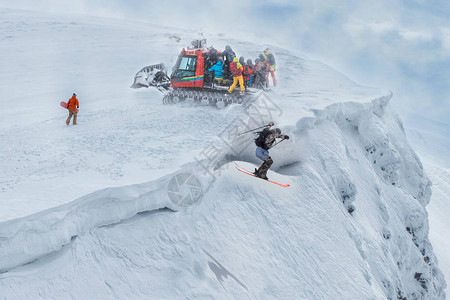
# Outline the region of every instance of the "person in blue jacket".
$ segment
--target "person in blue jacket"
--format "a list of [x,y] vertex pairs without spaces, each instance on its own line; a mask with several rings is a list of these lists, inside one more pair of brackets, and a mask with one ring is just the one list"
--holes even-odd
[[221,59],[219,59],[215,65],[214,65],[209,69],[207,70],[211,72],[214,71],[214,77],[218,82],[219,84],[223,82],[224,84],[225,82],[223,79],[223,65]]

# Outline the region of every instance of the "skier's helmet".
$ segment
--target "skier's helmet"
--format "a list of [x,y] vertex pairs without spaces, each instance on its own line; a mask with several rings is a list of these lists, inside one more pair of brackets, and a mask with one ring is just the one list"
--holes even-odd
[[263,54],[261,54],[260,53],[259,58],[261,61],[265,61],[265,58]]
[[73,93],[73,96],[76,96],[76,93]]
[[231,47],[228,45],[226,45],[225,50],[230,51],[232,51]]
[[281,130],[279,128],[275,128],[275,131],[279,134],[281,134]]
[[250,59],[247,60],[247,65],[252,66],[252,60]]
[[260,59],[258,58],[255,59],[255,64],[258,64],[260,61]]
[[239,63],[242,65],[245,65],[245,59],[242,55],[239,59]]

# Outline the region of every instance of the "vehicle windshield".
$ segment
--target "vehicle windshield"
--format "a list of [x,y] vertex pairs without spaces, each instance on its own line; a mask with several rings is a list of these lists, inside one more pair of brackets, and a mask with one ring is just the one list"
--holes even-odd
[[174,77],[185,77],[194,76],[195,74],[197,57],[195,56],[185,56],[181,58],[180,63],[178,68],[175,72]]

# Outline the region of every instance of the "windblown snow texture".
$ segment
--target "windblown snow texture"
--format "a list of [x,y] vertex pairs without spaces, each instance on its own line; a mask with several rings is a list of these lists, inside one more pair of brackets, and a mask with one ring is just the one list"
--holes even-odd
[[[280,299],[445,299],[445,282],[428,237],[428,220],[426,206],[430,200],[430,182],[419,159],[407,142],[401,120],[390,108],[391,94],[358,85],[329,67],[286,50],[270,46],[277,58],[279,82],[278,88],[260,98],[250,107],[233,106],[220,110],[188,104],[162,106],[159,92],[129,89],[134,73],[142,66],[129,57],[144,57],[154,63],[174,53],[199,34],[143,24],[105,20],[98,21],[50,19],[29,15],[27,21],[17,23],[21,12],[1,10],[8,20],[9,46],[16,50],[36,39],[35,34],[50,37],[78,37],[75,57],[79,59],[101,54],[106,59],[92,72],[90,63],[78,65],[89,84],[79,79],[78,70],[72,78],[85,86],[78,127],[65,127],[64,116],[49,107],[36,117],[34,107],[21,107],[13,103],[2,117],[11,123],[2,126],[0,151],[8,167],[3,174],[2,191],[5,197],[4,207],[14,214],[14,195],[27,195],[26,202],[18,200],[28,213],[0,222],[0,296],[5,299]],[[235,171],[233,160],[250,171],[261,162],[254,157],[253,134],[226,139],[222,132],[230,125],[257,122],[273,121],[292,138],[269,151],[275,162],[268,175],[292,186],[283,189]],[[4,98],[35,102],[39,90],[57,106],[64,89],[31,83],[36,96],[30,101],[22,88],[5,90]],[[234,50],[246,57],[254,57],[268,45],[239,41],[215,35],[206,37],[217,46],[235,45]],[[74,65],[56,52],[52,59],[60,60],[62,67],[54,70],[55,62],[39,64],[39,72],[49,79]],[[201,168],[210,145],[218,146],[224,155],[214,168]],[[12,61],[7,70],[14,76],[17,57],[2,46],[2,53]],[[252,116],[269,100],[273,108],[256,121]],[[78,198],[70,188],[74,181],[86,195]],[[15,76],[4,78],[10,87],[19,87]],[[190,207],[177,197],[188,191]],[[35,137],[38,132],[47,132],[49,143]],[[46,179],[63,185],[61,189],[46,186]],[[63,156],[70,147],[77,147],[76,155]],[[187,181],[185,173],[194,177],[187,187],[179,183]],[[129,46],[121,40],[118,46],[117,36],[129,37]],[[44,56],[43,45],[32,51]],[[31,160],[44,161],[44,165],[26,163]],[[7,117],[21,111],[17,120]],[[28,34],[18,34],[16,24]],[[46,197],[57,202],[52,205],[45,202]],[[44,190],[34,189],[33,180]],[[43,201],[33,204],[34,197]],[[69,194],[78,199],[63,198]]]

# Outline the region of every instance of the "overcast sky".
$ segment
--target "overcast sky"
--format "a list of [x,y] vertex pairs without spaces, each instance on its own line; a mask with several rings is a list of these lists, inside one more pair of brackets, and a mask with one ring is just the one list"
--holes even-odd
[[0,7],[4,7],[62,13],[88,14],[109,17],[151,21],[157,23],[179,27],[203,28],[207,27],[210,31],[225,32],[229,35],[244,38],[246,34],[252,33],[265,40],[265,43],[297,49],[313,58],[319,59],[348,75],[358,83],[386,88],[394,92],[394,106],[403,109],[401,113],[412,112],[427,112],[428,116],[444,120],[449,119],[450,105],[450,1],[438,0],[347,0],[307,1],[265,0],[194,1],[112,0],[0,0]]

